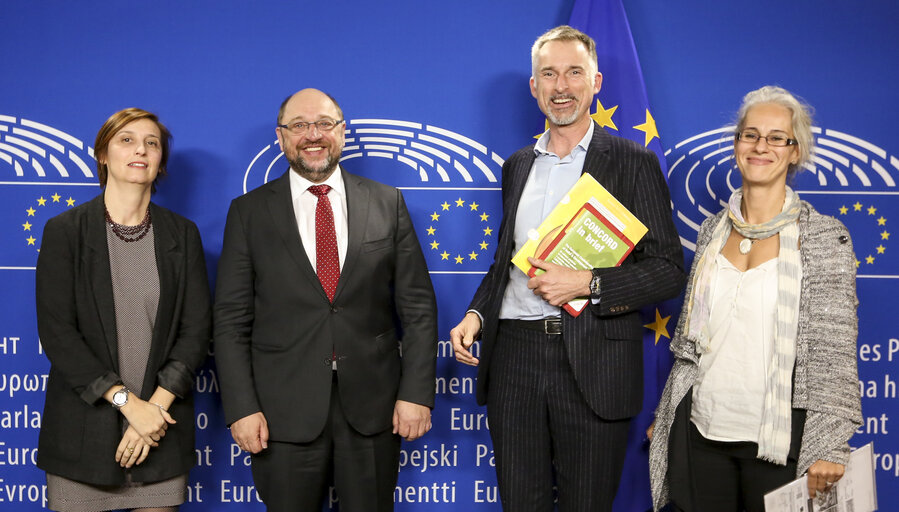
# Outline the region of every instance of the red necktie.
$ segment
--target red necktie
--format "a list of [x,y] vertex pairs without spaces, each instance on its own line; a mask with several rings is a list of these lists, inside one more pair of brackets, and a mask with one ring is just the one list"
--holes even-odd
[[309,187],[309,191],[318,197],[315,216],[316,271],[320,281],[330,301],[333,301],[340,273],[338,249],[332,208],[327,195],[331,188],[327,185],[315,185]]

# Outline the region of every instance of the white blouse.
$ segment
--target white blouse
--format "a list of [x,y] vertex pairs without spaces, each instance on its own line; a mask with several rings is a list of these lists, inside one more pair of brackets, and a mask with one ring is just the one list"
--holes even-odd
[[697,380],[694,384],[691,419],[701,434],[708,439],[720,441],[743,441],[758,442],[768,373],[774,350],[776,307],[778,288],[778,258],[774,258],[744,272],[738,269],[720,253],[716,256],[716,265],[712,279],[711,308],[709,325],[711,341],[709,350],[701,356]]

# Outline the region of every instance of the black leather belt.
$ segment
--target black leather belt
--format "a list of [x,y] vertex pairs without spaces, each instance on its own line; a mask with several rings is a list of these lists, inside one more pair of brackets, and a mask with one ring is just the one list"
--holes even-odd
[[512,327],[523,329],[538,331],[547,334],[562,334],[562,322],[560,318],[546,318],[548,319],[534,320],[520,320],[516,319],[508,320],[500,320],[500,324],[505,324]]

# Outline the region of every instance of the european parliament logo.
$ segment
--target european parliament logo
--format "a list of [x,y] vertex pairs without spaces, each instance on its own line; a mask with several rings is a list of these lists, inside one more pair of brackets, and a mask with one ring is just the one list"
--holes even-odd
[[[352,119],[347,121],[341,164],[350,172],[402,189],[431,273],[485,273],[492,263],[501,213],[499,177],[504,159],[484,145],[461,134],[435,126],[422,123],[388,119]],[[243,191],[248,191],[281,175],[289,167],[277,143],[273,141],[258,152],[248,166],[243,179]]]
[[[890,246],[891,225],[899,225],[899,191],[896,184],[899,173],[899,159],[882,148],[862,139],[836,130],[814,127],[815,153],[813,160],[797,175],[792,187],[821,213],[835,217],[845,224],[852,235],[859,277],[899,277],[899,247]],[[673,195],[681,191],[686,197],[675,197],[674,215],[683,246],[693,252],[699,226],[705,218],[723,209],[731,192],[740,186],[741,178],[733,158],[733,125],[695,135],[679,142],[665,153],[669,166],[669,179]]]
[[0,269],[33,268],[40,248],[40,238],[46,220],[93,197],[98,193],[97,182],[92,169],[94,163],[93,150],[76,137],[40,122],[8,115],[0,115],[0,206],[4,222],[0,223]]

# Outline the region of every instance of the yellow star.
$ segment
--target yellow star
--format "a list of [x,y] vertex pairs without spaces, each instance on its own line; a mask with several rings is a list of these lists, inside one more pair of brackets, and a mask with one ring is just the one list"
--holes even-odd
[[46,199],[42,197],[41,197],[37,199],[39,206],[44,206],[46,202]]
[[885,250],[885,248],[883,245],[879,245],[876,249],[878,254],[884,254]]
[[599,100],[597,100],[596,112],[590,116],[594,120],[602,127],[609,127],[617,131],[617,126],[613,123],[612,117],[618,107],[617,105],[607,109],[604,108]]
[[462,198],[458,198],[455,202],[457,207],[459,207],[464,206],[465,202]]
[[26,210],[27,214],[27,216],[34,216],[35,212],[37,211],[30,207]]
[[455,258],[455,263],[458,264],[462,264],[463,260],[463,258],[461,255],[457,255]]
[[468,255],[470,258],[470,260],[476,260],[478,255],[473,251]]
[[450,210],[449,209],[451,205],[447,202],[446,201],[440,205],[444,211]]
[[28,245],[34,245],[36,240],[34,237],[30,236],[25,240],[28,242]]
[[444,252],[440,254],[442,260],[448,260],[449,258],[449,252],[448,254],[445,250]]
[[549,128],[549,121],[548,118],[545,122],[544,131],[538,134],[533,137],[535,139],[539,139]]
[[75,198],[74,200],[71,196],[66,200],[67,206],[74,206],[75,202]]
[[852,205],[855,211],[861,211],[863,205],[859,202],[858,202],[853,205]]
[[470,205],[471,211],[476,211],[479,205],[475,202],[471,202]]
[[435,234],[436,230],[433,226],[429,226],[426,231],[427,231],[427,234],[432,236]]
[[437,250],[439,246],[439,243],[436,241],[432,241],[430,244],[431,248],[435,250]]
[[492,233],[492,229],[489,227],[488,227],[483,230],[485,235],[486,236],[490,236]]
[[861,260],[856,259],[855,262],[857,268],[859,267],[861,262],[859,261]]
[[487,221],[489,217],[489,215],[485,213],[482,213],[480,216],[481,221]]
[[841,215],[846,215],[848,212],[848,208],[844,205],[845,206],[841,206],[839,209]]
[[657,344],[661,336],[671,339],[667,329],[667,324],[671,317],[672,316],[661,317],[659,310],[656,307],[655,314],[655,322],[643,326],[654,331],[655,335],[655,344]]
[[882,240],[888,240],[890,235],[890,233],[885,230],[881,233],[881,236]]
[[440,216],[440,215],[435,212],[433,212],[431,216],[431,220],[436,221],[438,221]]
[[659,135],[657,129],[656,124],[650,113],[648,109],[646,109],[646,120],[644,123],[634,126],[635,129],[645,132],[645,141],[644,145],[647,146],[653,138],[657,138]]
[[865,259],[867,264],[873,264],[875,260],[875,259],[872,255],[868,255]]
[[479,245],[482,250],[486,250],[487,249],[489,244],[485,241],[482,241]]
[[874,215],[876,212],[876,208],[873,206],[871,206],[867,209],[868,215]]
[[876,220],[879,226],[884,226],[887,220],[887,219],[882,216]]
[[58,193],[54,193],[51,197],[55,203],[59,201],[61,197]]
[[31,231],[32,224],[31,224],[26,221],[27,222],[22,225],[24,229],[22,230],[27,231]]

